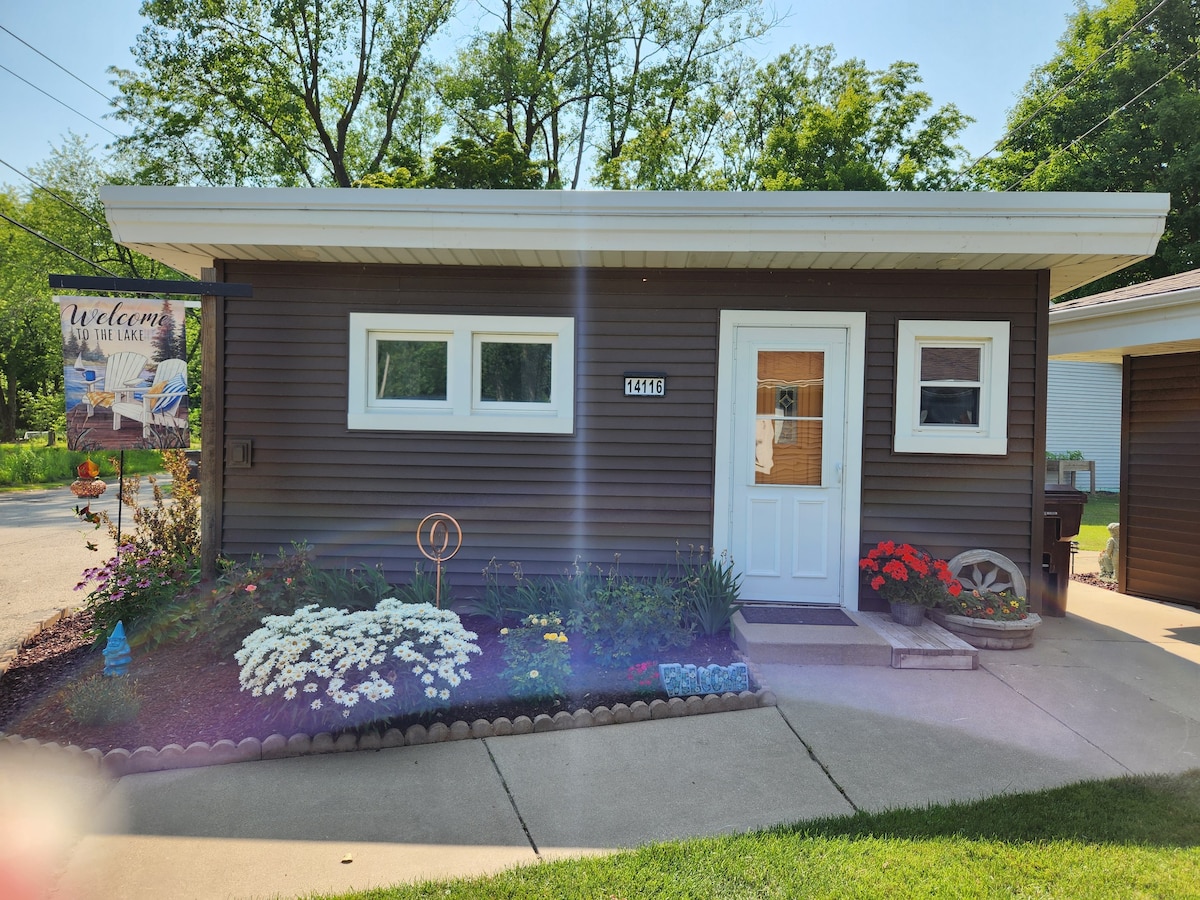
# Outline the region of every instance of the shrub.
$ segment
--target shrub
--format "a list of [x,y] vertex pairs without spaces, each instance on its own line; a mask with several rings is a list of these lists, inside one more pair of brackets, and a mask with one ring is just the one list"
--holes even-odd
[[502,675],[513,697],[530,698],[548,698],[565,696],[572,669],[567,635],[562,629],[562,618],[554,611],[544,616],[529,615],[516,627],[500,629],[505,667]]
[[4,468],[0,475],[0,480],[9,485],[20,485],[38,483],[46,479],[45,468],[41,457],[29,447],[20,447],[14,452],[7,455]]
[[647,661],[629,666],[627,677],[631,689],[636,693],[642,695],[649,695],[659,692],[662,688],[661,680],[657,661]]
[[64,698],[64,708],[75,721],[84,725],[106,725],[127,722],[135,719],[140,709],[141,701],[132,682],[126,677],[96,675],[75,684],[66,690]]
[[426,604],[409,604],[387,597],[372,610],[352,611],[308,605],[288,616],[268,616],[259,629],[248,635],[234,657],[241,667],[239,679],[242,688],[256,696],[277,696],[284,702],[277,712],[291,712],[298,721],[306,717],[319,722],[340,711],[341,726],[358,725],[436,708],[449,700],[453,689],[471,677],[466,667],[472,653],[480,653],[475,634],[464,629],[456,613]]
[[166,608],[171,606],[198,581],[198,570],[187,565],[185,560],[170,556],[160,549],[152,549],[142,553],[131,543],[119,545],[117,554],[100,567],[85,570],[74,590],[82,590],[94,582],[95,586],[85,599],[84,606],[93,613],[94,623],[90,633],[97,645],[105,641],[118,621],[123,621],[133,643],[143,640],[140,632]]
[[683,596],[667,578],[648,581],[623,577],[613,571],[581,608],[572,610],[568,616],[568,630],[580,632],[589,643],[592,655],[603,665],[627,663],[637,651],[651,656],[670,647],[683,646],[692,640],[692,630],[683,623]]

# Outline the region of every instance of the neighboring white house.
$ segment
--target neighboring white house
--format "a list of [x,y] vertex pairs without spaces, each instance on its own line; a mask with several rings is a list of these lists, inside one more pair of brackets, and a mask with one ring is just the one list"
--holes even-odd
[[[1066,453],[1080,451],[1085,459],[1094,461],[1096,478],[1095,490],[1117,492],[1120,484],[1120,461],[1122,368],[1120,363],[1077,362],[1051,359],[1048,364],[1048,384],[1046,450],[1051,453]],[[1083,490],[1091,490],[1086,472],[1076,476],[1076,486]]]

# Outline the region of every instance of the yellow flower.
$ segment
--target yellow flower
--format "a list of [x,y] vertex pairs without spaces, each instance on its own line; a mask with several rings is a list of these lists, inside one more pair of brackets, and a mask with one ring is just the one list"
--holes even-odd
[[566,643],[568,640],[566,633],[561,633],[558,637],[558,642]]
[[539,672],[536,668],[529,671],[529,676],[531,679],[535,679],[539,677]]
[[557,634],[553,632],[549,632],[544,634],[544,640],[549,641],[557,641]]
[[499,630],[501,635],[506,635],[509,633],[509,629],[506,627]]

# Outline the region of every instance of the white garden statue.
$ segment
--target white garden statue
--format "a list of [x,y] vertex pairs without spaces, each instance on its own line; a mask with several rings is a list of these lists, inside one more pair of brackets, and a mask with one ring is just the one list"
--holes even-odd
[[1115,579],[1119,552],[1119,523],[1114,522],[1106,526],[1110,536],[1103,551],[1099,554],[1100,576],[1105,579]]

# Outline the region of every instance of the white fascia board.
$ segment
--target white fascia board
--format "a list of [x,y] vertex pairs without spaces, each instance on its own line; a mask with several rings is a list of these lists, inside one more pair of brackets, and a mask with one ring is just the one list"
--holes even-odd
[[1152,295],[1090,306],[1080,306],[1050,311],[1048,347],[1050,357],[1094,353],[1116,348],[1125,350],[1200,339],[1200,289],[1193,288],[1168,294]]
[[301,188],[193,188],[110,186],[100,189],[109,223],[117,242],[187,255],[201,246],[225,245],[262,248],[341,247],[482,251],[550,251],[559,265],[578,265],[585,254],[609,253],[726,254],[730,264],[745,268],[748,255],[799,254],[933,255],[943,267],[971,269],[971,257],[1032,254],[1074,257],[1116,256],[1133,261],[1155,253],[1169,203],[1166,194],[911,192],[655,192],[315,189]]

